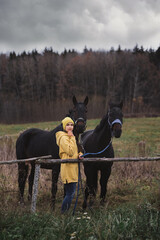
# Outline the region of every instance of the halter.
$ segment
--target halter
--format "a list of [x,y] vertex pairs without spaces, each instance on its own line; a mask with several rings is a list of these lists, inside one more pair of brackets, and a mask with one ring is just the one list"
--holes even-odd
[[122,123],[120,119],[116,119],[112,122],[109,121],[109,117],[110,113],[108,110],[108,123],[111,129],[112,127],[115,123],[119,123],[122,127]]
[[115,123],[119,123],[122,127],[122,123],[120,119],[115,119],[111,124],[108,117],[108,122],[110,127],[112,127]]
[[86,126],[86,122],[84,118],[81,117],[76,120],[73,119],[76,125],[79,121],[85,122],[84,123]]

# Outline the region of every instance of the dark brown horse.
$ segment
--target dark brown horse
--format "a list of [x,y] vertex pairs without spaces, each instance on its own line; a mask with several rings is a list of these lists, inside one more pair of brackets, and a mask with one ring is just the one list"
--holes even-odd
[[[114,152],[113,147],[110,139],[114,136],[118,139],[121,135],[122,131],[122,117],[123,119],[122,108],[123,104],[122,102],[119,104],[110,104],[109,109],[106,115],[102,119],[99,125],[95,129],[84,132],[81,136],[82,143],[86,153],[86,158],[104,158],[102,157],[110,158],[114,158]],[[113,162],[102,162],[90,163],[84,162],[84,170],[86,177],[85,200],[84,198],[83,206],[84,210],[87,206],[87,199],[89,195],[90,197],[89,201],[90,207],[93,203],[96,195],[98,176],[98,170],[101,174],[100,181],[101,191],[100,196],[102,205],[105,201],[107,189],[107,183],[111,173],[111,169]],[[91,152],[93,154],[87,154]]]
[[[25,159],[35,157],[51,155],[55,159],[59,159],[59,149],[56,143],[55,133],[62,130],[62,124],[61,124],[51,131],[45,131],[40,129],[34,128],[29,129],[23,132],[18,138],[16,144],[16,151],[17,159]],[[68,115],[75,121],[74,133],[78,141],[79,134],[85,130],[86,124],[86,116],[88,100],[88,97],[86,97],[83,103],[77,101],[75,95],[73,98],[74,109],[70,110]],[[20,203],[24,203],[24,190],[26,181],[28,174],[28,166],[24,163],[18,163],[18,183],[19,187]],[[41,165],[41,168],[52,169],[52,206],[54,209],[57,189],[57,183],[60,170],[60,164],[56,164],[52,167],[46,164]],[[32,191],[33,183],[35,168],[35,164],[33,161],[31,164],[31,171],[29,177],[29,190],[28,199],[30,200],[32,196]]]

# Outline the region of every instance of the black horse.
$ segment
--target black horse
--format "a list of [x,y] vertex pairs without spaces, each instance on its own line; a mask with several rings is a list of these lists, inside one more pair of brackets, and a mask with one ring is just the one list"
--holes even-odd
[[[113,147],[110,139],[114,136],[118,139],[121,135],[122,131],[122,117],[123,119],[122,108],[123,104],[122,102],[119,104],[109,104],[109,109],[106,115],[102,119],[95,129],[84,132],[81,136],[82,143],[86,153],[96,153],[94,154],[85,155],[88,158],[92,158],[96,157],[100,158],[104,157],[109,158],[114,158],[114,152]],[[105,203],[105,199],[107,190],[107,183],[111,173],[111,169],[113,162],[102,162],[90,163],[84,162],[84,170],[86,177],[86,181],[85,196],[83,204],[83,209],[87,208],[87,199],[89,195],[89,203],[90,207],[93,203],[96,195],[97,186],[98,170],[99,170],[101,174],[100,179],[101,192],[100,193],[101,204],[103,205]],[[99,155],[98,152],[102,152]]]
[[[59,159],[59,149],[56,143],[55,133],[62,130],[62,124],[61,124],[51,131],[45,131],[40,129],[34,128],[29,129],[23,132],[18,138],[16,144],[16,151],[17,159],[25,159],[35,157],[51,155],[55,159]],[[88,97],[86,97],[83,103],[78,103],[75,96],[73,98],[74,109],[70,110],[68,115],[75,121],[74,133],[76,137],[77,143],[78,143],[79,134],[85,131],[86,123],[86,116],[88,100]],[[28,174],[28,166],[24,163],[18,163],[18,179],[19,193],[20,203],[24,203],[24,190],[26,181]],[[46,164],[42,164],[40,168],[52,169],[52,206],[54,209],[57,189],[57,183],[59,175],[60,169],[60,164],[54,164],[54,166],[50,166]],[[31,171],[29,177],[29,187],[28,200],[31,200],[35,168],[35,163],[31,161]]]

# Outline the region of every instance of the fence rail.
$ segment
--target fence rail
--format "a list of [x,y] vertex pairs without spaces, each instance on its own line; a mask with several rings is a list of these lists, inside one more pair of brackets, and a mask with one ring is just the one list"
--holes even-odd
[[45,156],[37,157],[25,159],[15,160],[1,161],[0,160],[0,165],[9,164],[21,163],[26,162],[30,162],[35,161],[39,159],[47,159],[51,158],[51,155],[49,155]]
[[33,158],[17,160],[5,161],[0,161],[0,165],[10,164],[23,163],[35,162],[35,169],[34,180],[32,196],[31,208],[31,212],[35,213],[36,209],[36,205],[38,192],[38,185],[40,174],[40,170],[41,164],[48,164],[53,165],[51,164],[68,163],[87,162],[111,162],[109,161],[116,162],[131,162],[150,161],[158,161],[160,160],[160,156],[158,157],[144,157],[130,158],[126,157],[120,158],[85,158],[81,160],[77,159],[52,159],[52,156],[50,155],[46,156],[36,157]]
[[77,159],[52,159],[52,156],[50,155],[46,156],[45,156],[30,158],[26,159],[14,160],[4,161],[0,161],[0,165],[7,164],[13,164],[26,162],[28,163],[33,161],[37,161],[35,162],[41,164],[47,163],[47,164],[69,163],[87,162],[105,162],[109,161],[118,162],[131,162],[148,161],[158,161],[160,160],[160,156],[158,157],[135,157],[131,158],[127,157],[117,158],[85,158],[81,160]]

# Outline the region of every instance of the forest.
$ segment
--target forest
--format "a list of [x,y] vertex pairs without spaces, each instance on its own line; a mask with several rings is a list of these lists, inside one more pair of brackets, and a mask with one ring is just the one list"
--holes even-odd
[[82,53],[79,53],[73,49],[71,50],[65,50],[60,54],[51,48],[46,48],[40,53],[35,49],[27,53],[25,51],[20,54],[13,52],[6,54],[0,54],[0,123],[16,123],[48,121],[52,121],[59,120],[68,113],[68,110],[73,107],[72,96],[75,95],[78,101],[83,101],[86,95],[89,97],[88,111],[88,118],[97,118],[102,117],[107,109],[109,101],[118,101],[123,100],[124,106],[123,111],[126,116],[156,116],[160,114],[160,47],[156,50],[150,49],[145,50],[142,45],[140,48],[137,44],[132,50],[122,50],[120,46],[115,50],[113,47],[109,51],[101,50],[94,51],[85,47]]

